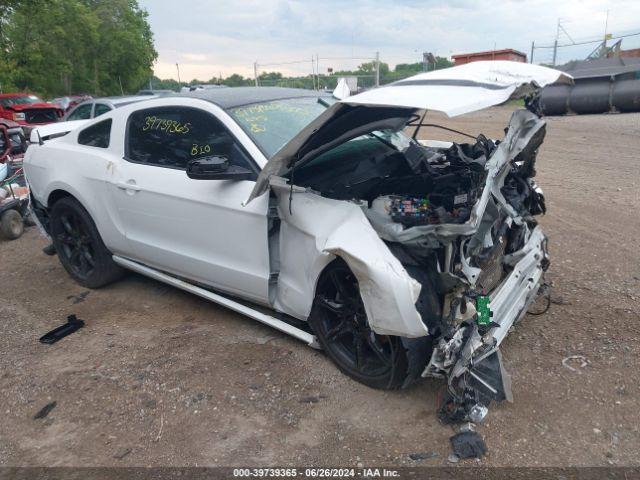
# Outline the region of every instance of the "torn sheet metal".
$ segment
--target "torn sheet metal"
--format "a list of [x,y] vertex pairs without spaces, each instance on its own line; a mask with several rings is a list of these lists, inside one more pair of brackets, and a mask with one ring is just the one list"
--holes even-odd
[[314,296],[315,282],[323,268],[336,257],[342,257],[357,278],[370,327],[378,334],[413,338],[428,335],[428,331],[415,307],[421,288],[420,284],[410,276],[400,262],[390,251],[371,226],[358,204],[325,198],[303,188],[294,188],[291,214],[289,208],[290,187],[283,178],[273,177],[270,184],[278,200],[278,212],[281,220],[280,235],[280,269],[278,281],[278,289],[274,306],[278,310],[296,316],[309,314]]

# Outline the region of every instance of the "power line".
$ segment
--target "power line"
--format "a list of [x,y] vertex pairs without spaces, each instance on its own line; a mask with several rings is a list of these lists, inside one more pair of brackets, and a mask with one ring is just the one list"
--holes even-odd
[[[600,39],[579,42],[568,44],[557,45],[557,49],[558,48],[565,47],[569,47],[583,45],[587,44],[600,43],[602,42],[602,38],[598,38]],[[630,37],[636,36],[640,35],[640,32],[630,34],[617,36],[613,37],[607,39],[609,40],[613,40]],[[536,45],[534,49],[555,48],[555,45],[539,45],[541,46]]]

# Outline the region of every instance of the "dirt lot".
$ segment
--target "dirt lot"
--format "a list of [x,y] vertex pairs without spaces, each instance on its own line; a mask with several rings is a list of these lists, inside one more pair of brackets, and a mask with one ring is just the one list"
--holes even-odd
[[[39,251],[47,244],[33,227],[19,241],[0,241],[0,414],[0,465],[189,465],[367,465],[446,465],[452,429],[437,422],[435,411],[443,384],[430,380],[403,392],[373,391],[344,377],[322,354],[239,315],[159,283],[134,275],[109,287],[87,293],[69,278],[55,257],[47,257]],[[551,118],[538,164],[538,180],[547,195],[549,214],[541,220],[550,238],[552,265],[548,277],[555,283],[553,308],[543,316],[527,316],[504,343],[503,354],[513,378],[514,403],[494,405],[480,431],[490,449],[482,464],[518,466],[639,465],[640,355],[640,114]],[[500,138],[511,110],[499,108],[443,123]],[[85,320],[87,327],[52,346],[41,345],[37,338],[62,322],[70,312]],[[589,364],[574,371],[563,366],[562,359],[571,355],[584,355]],[[33,420],[35,413],[52,400],[58,404],[45,419]],[[433,459],[412,461],[408,454],[433,452]],[[431,137],[446,139],[442,132]]]

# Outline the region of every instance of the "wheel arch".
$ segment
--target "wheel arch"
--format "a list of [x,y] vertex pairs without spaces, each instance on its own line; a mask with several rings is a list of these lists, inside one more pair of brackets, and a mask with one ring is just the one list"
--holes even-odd
[[96,204],[97,199],[95,197],[92,199],[88,196],[83,195],[74,188],[69,185],[61,183],[55,183],[49,190],[43,198],[47,200],[45,209],[49,218],[53,207],[60,199],[68,198],[73,199],[88,213],[104,243],[107,247],[113,251],[114,241],[113,242],[114,235],[108,224],[104,222],[104,218],[98,214],[104,209],[100,204]]
[[58,188],[49,193],[46,204],[48,209],[51,209],[56,202],[63,198],[70,197],[82,204],[83,203],[73,195],[66,190],[62,189],[63,188]]

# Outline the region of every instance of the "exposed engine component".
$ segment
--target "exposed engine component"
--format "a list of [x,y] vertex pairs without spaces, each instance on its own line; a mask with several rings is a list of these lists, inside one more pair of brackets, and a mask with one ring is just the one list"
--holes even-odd
[[470,217],[470,209],[466,207],[468,197],[468,193],[456,194],[451,202],[445,202],[450,205],[452,204],[452,208],[448,209],[442,205],[438,205],[431,200],[432,196],[426,197],[396,196],[381,197],[385,203],[392,220],[408,227],[419,225],[447,223],[464,223]]

